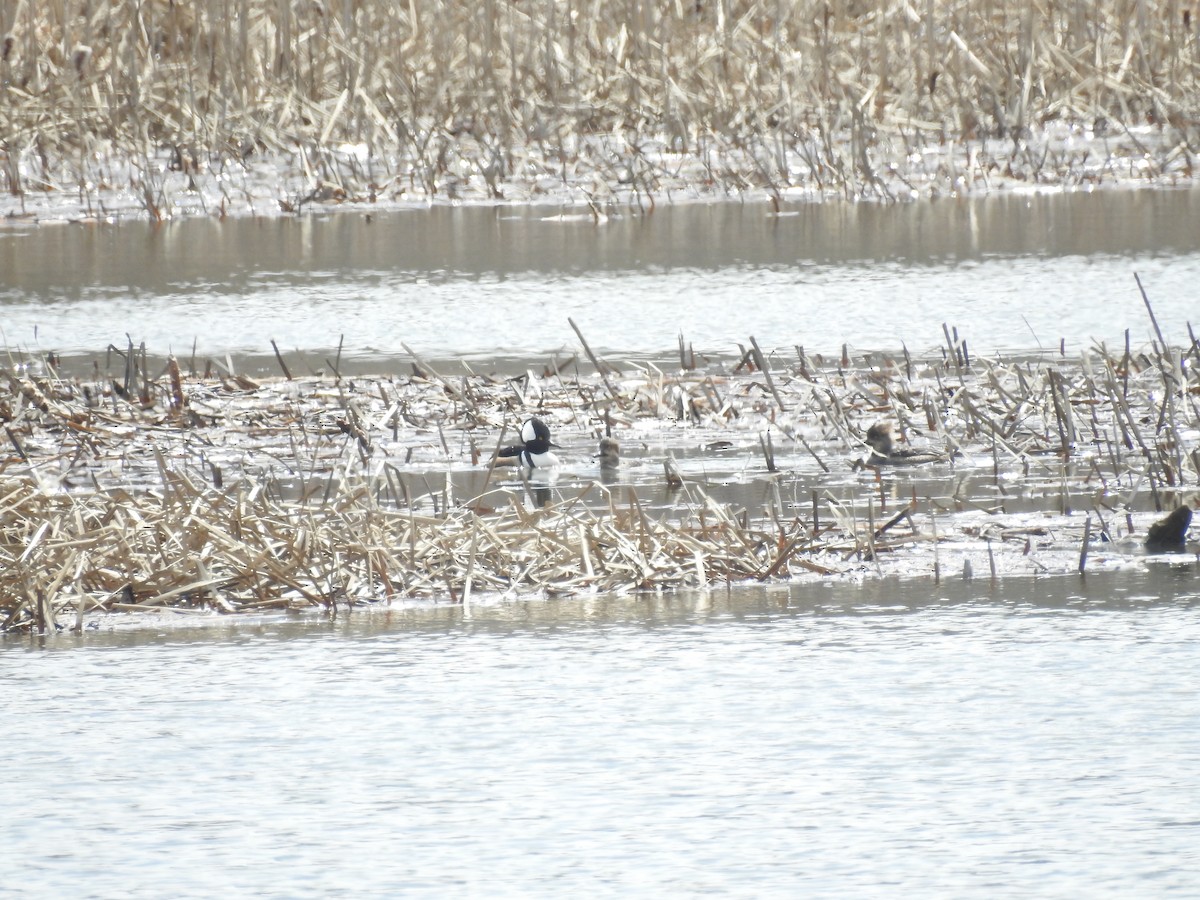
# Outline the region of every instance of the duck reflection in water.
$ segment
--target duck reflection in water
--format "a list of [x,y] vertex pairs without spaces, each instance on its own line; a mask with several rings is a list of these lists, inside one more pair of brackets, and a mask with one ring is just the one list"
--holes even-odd
[[531,470],[522,467],[518,472],[518,479],[523,487],[527,506],[534,508],[544,508],[550,504],[553,498],[552,491],[558,479],[559,473],[557,469],[549,470]]

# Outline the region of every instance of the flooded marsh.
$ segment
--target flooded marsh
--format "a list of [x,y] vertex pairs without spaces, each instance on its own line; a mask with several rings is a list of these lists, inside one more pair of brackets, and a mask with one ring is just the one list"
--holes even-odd
[[[261,611],[442,598],[462,603],[615,591],[697,588],[740,580],[989,577],[1080,571],[1141,566],[1140,545],[1149,515],[1192,503],[1200,465],[1194,367],[1200,348],[1159,346],[1119,355],[1039,360],[973,359],[958,334],[948,329],[946,352],[933,360],[883,354],[827,359],[798,349],[794,363],[768,362],[752,337],[744,356],[695,369],[686,350],[670,375],[653,364],[622,372],[584,348],[600,368],[594,375],[530,369],[520,376],[446,376],[416,357],[413,376],[305,378],[283,377],[261,380],[225,370],[215,377],[183,372],[174,356],[160,377],[129,344],[121,377],[61,379],[57,373],[9,372],[1,401],[11,447],[4,509],[10,572],[2,602],[6,628],[43,628],[99,610],[165,608]],[[550,427],[565,463],[546,474],[496,467],[492,455],[533,415]],[[595,455],[605,433],[620,442],[620,466],[601,467]]]

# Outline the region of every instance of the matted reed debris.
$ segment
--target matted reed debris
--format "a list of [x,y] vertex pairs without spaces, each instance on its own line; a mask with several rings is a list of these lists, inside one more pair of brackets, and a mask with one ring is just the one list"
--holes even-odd
[[1200,137],[1200,12],[1180,0],[1031,0],[1021,3],[699,0],[631,3],[521,2],[222,0],[9,1],[0,7],[0,190],[14,198],[4,212],[38,215],[66,206],[97,218],[135,210],[156,220],[184,213],[299,211],[314,203],[566,199],[599,211],[611,203],[648,206],[677,197],[822,196],[887,199],[983,192],[1014,184],[1170,183],[1195,180]]
[[[753,337],[742,357],[698,369],[691,354],[670,374],[652,365],[615,367],[591,354],[601,373],[571,373],[561,363],[516,378],[441,374],[416,356],[412,377],[291,376],[256,379],[210,363],[206,373],[182,372],[173,357],[158,373],[149,371],[144,349],[121,351],[116,372],[68,378],[34,360],[0,369],[0,421],[9,448],[0,465],[0,629],[9,630],[78,626],[93,611],[162,609],[240,611],[315,608],[422,598],[446,601],[702,586],[748,579],[917,576],[1064,572],[1105,565],[1100,550],[1142,533],[1155,513],[1191,501],[1200,485],[1200,344],[1121,351],[1096,346],[1074,357],[979,359],[954,329],[938,357],[843,352],[827,358],[797,349],[790,360],[763,351]],[[493,450],[531,413],[550,422],[567,455],[588,460],[606,431],[623,441],[621,477],[577,467],[552,485],[503,480],[487,466]],[[712,495],[723,478],[762,482],[766,499],[759,510],[715,501]],[[888,463],[893,444],[930,451],[895,458],[933,467],[932,478]],[[483,486],[471,497],[449,484],[451,472],[482,475]],[[878,438],[881,420],[895,428],[886,447]],[[729,453],[724,475],[708,471]]]

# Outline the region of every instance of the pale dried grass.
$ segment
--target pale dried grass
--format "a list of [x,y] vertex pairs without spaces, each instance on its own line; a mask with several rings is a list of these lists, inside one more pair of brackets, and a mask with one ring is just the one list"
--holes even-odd
[[[1029,574],[1083,570],[1090,535],[1129,536],[1137,497],[1161,510],[1192,500],[1199,484],[1200,344],[1111,353],[1102,346],[1075,358],[974,360],[957,332],[947,327],[943,356],[930,361],[847,354],[824,360],[799,349],[791,366],[765,356],[754,339],[739,364],[719,373],[689,370],[574,375],[554,371],[519,379],[442,377],[417,358],[421,373],[409,378],[313,378],[257,381],[242,375],[186,376],[173,361],[156,377],[131,347],[123,374],[84,381],[30,368],[0,369],[0,419],[9,448],[0,466],[0,630],[48,629],[96,610],[214,609],[226,612],[315,608],[421,599],[469,603],[472,592],[495,598],[709,586],[743,580],[892,573],[941,578],[951,549],[965,571]],[[579,478],[555,492],[511,484],[468,498],[435,487],[418,497],[400,473],[415,449],[435,443],[442,455],[432,470],[484,464],[511,425],[531,413],[567,430],[686,434],[691,443],[726,435],[758,440],[765,466],[750,462],[768,489],[763,510],[733,509],[713,501],[694,471],[682,475],[669,454],[661,457],[677,499],[666,508],[650,509],[631,482],[615,487]],[[862,456],[867,425],[893,419],[902,440],[922,434],[940,444],[936,493],[896,497],[876,473],[847,470],[847,456]],[[967,470],[990,481],[983,494],[967,492],[953,469],[959,451],[974,459]],[[811,503],[781,500],[805,466],[812,484]],[[1034,507],[1036,513],[1007,514],[1012,499]],[[1075,502],[1088,520],[1070,516]]]
[[1018,151],[1025,136],[1062,121],[1102,136],[1152,124],[1162,138],[1150,161],[1151,174],[1171,167],[1189,177],[1200,140],[1200,16],[1183,0],[981,2],[769,2],[765,0],[451,2],[233,0],[181,3],[164,0],[17,0],[0,6],[0,186],[13,193],[104,179],[112,156],[143,159],[166,147],[176,168],[190,175],[273,154],[302,154],[304,171],[340,190],[370,196],[399,187],[426,195],[453,195],[468,181],[498,198],[509,184],[566,181],[592,195],[623,188],[650,196],[688,160],[687,180],[730,193],[754,186],[776,192],[798,185],[853,194],[891,196],[915,153],[983,138],[1015,142],[1004,164],[1031,178],[1061,176],[1071,162]]

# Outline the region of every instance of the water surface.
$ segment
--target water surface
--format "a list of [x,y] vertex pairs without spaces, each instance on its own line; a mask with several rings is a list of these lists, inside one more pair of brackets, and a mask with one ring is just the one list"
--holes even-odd
[[233,893],[274,896],[479,894],[514,896],[602,895],[1117,897],[1189,896],[1200,878],[1200,704],[1191,678],[1200,662],[1195,565],[1129,578],[1015,580],[999,595],[985,585],[873,583],[849,592],[817,587],[512,604],[480,609],[414,609],[316,621],[274,619],[186,628],[145,625],[84,635],[0,639],[6,722],[0,749],[8,774],[0,836],[8,859],[22,861],[5,883],[16,895],[191,896]]
[[1073,353],[1097,341],[1143,344],[1154,334],[1132,274],[1139,271],[1169,340],[1186,344],[1200,264],[1200,190],[1008,196],[901,205],[829,204],[794,207],[780,216],[759,205],[684,205],[598,222],[573,210],[468,207],[262,220],[190,220],[164,225],[66,226],[0,231],[0,300],[5,342],[12,348],[95,354],[111,343],[146,342],[151,353],[270,356],[272,338],[285,351],[309,352],[316,368],[342,340],[344,357],[369,362],[404,356],[402,343],[431,358],[481,361],[579,350],[567,319],[573,317],[597,351],[646,356],[673,352],[681,333],[701,352],[731,352],[752,333],[768,347],[836,351],[845,343],[861,349],[931,350],[943,342],[942,323],[958,326],[977,353],[1068,346]]

